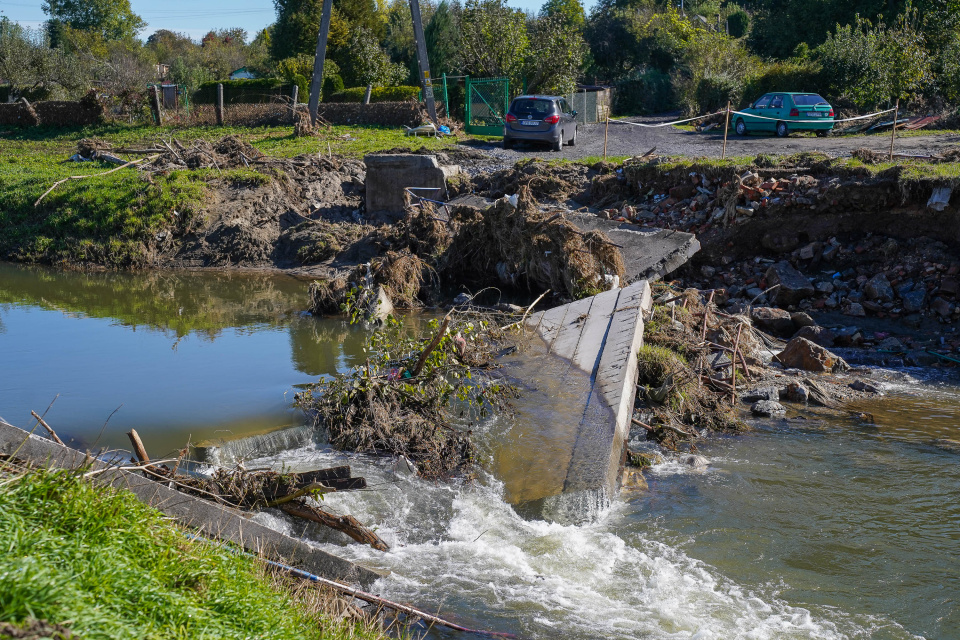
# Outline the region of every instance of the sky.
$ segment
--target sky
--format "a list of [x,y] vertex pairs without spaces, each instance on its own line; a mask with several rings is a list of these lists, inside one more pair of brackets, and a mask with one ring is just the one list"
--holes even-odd
[[[186,34],[192,38],[199,39],[212,29],[241,27],[248,32],[248,42],[258,31],[272,22],[275,14],[272,0],[165,0],[161,2],[154,0],[131,0],[132,9],[148,23],[148,27],[139,35],[144,38],[158,29],[165,29]],[[0,13],[24,26],[39,27],[47,17],[41,9],[41,0],[0,0]],[[537,11],[545,0],[508,0],[508,4],[519,9]],[[595,2],[589,0],[583,4],[588,8]]]

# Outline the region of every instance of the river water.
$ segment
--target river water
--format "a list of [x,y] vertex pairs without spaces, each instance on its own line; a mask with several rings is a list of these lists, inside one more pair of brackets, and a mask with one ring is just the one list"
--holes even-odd
[[[369,490],[328,496],[325,507],[349,513],[374,526],[393,548],[387,554],[344,542],[339,536],[265,513],[256,518],[337,553],[393,573],[375,585],[377,593],[445,614],[468,626],[508,631],[532,638],[960,638],[960,390],[950,378],[924,378],[921,371],[908,371],[883,399],[859,408],[873,414],[874,421],[791,414],[788,420],[759,423],[747,435],[709,439],[699,449],[712,462],[706,470],[693,470],[671,459],[648,474],[650,490],[622,495],[585,525],[564,525],[522,518],[506,503],[503,483],[487,473],[471,484],[432,484],[402,473],[389,461],[342,454],[316,443],[252,463],[297,469],[346,461],[368,478]],[[77,274],[0,264],[0,417],[30,427],[29,410],[41,412],[60,393],[46,418],[78,447],[125,448],[127,430],[136,427],[153,455],[162,455],[192,442],[248,434],[303,422],[288,406],[298,386],[350,366],[361,359],[363,333],[335,320],[318,320],[298,313],[306,304],[306,284],[290,277],[255,274]],[[486,461],[494,462],[502,426],[493,421],[476,431]]]

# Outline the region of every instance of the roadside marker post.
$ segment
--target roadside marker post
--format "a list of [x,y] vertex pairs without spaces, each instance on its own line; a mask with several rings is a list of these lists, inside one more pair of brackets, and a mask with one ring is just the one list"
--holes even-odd
[[889,158],[892,162],[893,158],[894,152],[895,137],[897,126],[899,111],[899,98],[898,98],[895,105],[894,114],[893,125],[892,129],[890,147]]
[[224,122],[224,103],[223,84],[218,82],[217,86],[216,107],[215,111],[217,126],[223,126]]
[[604,162],[607,158],[607,144],[609,124],[609,113],[608,111],[606,118],[605,130],[604,135]]
[[727,140],[729,128],[730,118],[731,102],[728,100],[725,117],[724,138],[722,151],[722,155],[721,159],[725,159],[726,148],[727,144]]

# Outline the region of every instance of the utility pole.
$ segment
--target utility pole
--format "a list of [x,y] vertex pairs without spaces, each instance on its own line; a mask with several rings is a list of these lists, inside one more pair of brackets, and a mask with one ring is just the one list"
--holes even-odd
[[308,106],[311,120],[311,125],[315,126],[317,121],[318,109],[323,80],[324,61],[332,10],[332,0],[324,0],[323,4],[321,22],[317,40],[313,73],[311,81]]
[[419,0],[410,0],[410,4],[417,48],[417,55],[419,64],[421,85],[429,116],[433,122],[437,124],[437,115],[426,45],[420,9]]

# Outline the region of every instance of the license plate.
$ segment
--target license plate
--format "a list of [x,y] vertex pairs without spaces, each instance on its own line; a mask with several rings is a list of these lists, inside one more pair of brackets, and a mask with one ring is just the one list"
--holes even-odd
[[536,126],[540,124],[540,121],[536,120],[523,120],[522,119],[521,124],[525,126]]
[[815,111],[813,112],[807,112],[806,116],[811,117],[821,117],[824,115],[820,112]]

